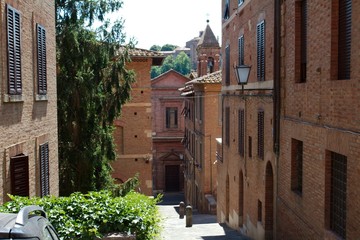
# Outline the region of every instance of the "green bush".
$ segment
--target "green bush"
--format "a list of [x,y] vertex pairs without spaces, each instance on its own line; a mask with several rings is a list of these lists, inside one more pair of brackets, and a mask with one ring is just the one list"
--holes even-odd
[[134,192],[129,193],[123,197],[117,197],[110,191],[102,191],[98,192],[89,192],[88,194],[74,193],[68,197],[46,197],[40,198],[36,197],[32,198],[14,196],[10,196],[12,201],[6,203],[0,207],[0,212],[18,212],[23,206],[32,205],[38,205],[43,207],[47,214],[50,221],[56,229],[61,239],[92,239],[103,236],[103,234],[117,232],[132,234],[136,234],[137,240],[147,240],[156,239],[160,232],[160,216],[156,205],[159,201],[161,197],[153,198]]

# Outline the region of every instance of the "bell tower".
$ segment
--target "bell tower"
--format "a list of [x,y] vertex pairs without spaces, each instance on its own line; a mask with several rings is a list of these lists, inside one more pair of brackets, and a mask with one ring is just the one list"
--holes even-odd
[[209,25],[209,20],[207,20],[207,25],[202,35],[201,36],[197,46],[197,58],[198,62],[197,73],[198,77],[220,70],[220,53],[221,49],[219,45],[218,41],[215,36]]

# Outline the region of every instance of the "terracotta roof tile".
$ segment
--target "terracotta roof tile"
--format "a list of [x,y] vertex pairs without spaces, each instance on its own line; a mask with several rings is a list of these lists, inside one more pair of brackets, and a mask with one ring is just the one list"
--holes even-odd
[[191,84],[214,84],[221,83],[222,78],[222,74],[220,69],[219,71],[214,72],[203,76],[195,79],[186,83],[186,85]]

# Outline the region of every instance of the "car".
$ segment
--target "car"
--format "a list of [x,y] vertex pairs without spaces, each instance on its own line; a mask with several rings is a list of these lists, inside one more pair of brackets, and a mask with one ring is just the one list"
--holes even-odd
[[39,206],[32,205],[24,207],[17,213],[0,213],[0,240],[7,239],[15,240],[19,239],[38,240],[58,240],[59,238],[55,229],[51,224],[47,218],[45,211]]

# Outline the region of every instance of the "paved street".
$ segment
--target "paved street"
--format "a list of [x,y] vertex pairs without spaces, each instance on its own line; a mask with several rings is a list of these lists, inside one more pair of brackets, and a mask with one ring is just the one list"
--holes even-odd
[[201,239],[208,240],[250,240],[235,230],[233,230],[216,222],[216,215],[201,214],[194,212],[193,215],[193,223],[192,227],[186,227],[186,217],[180,219],[178,214],[179,204],[183,199],[183,195],[176,193],[169,194],[165,194],[163,200],[159,205],[159,209],[161,214],[163,218],[163,227],[162,236],[161,240],[197,240]]

